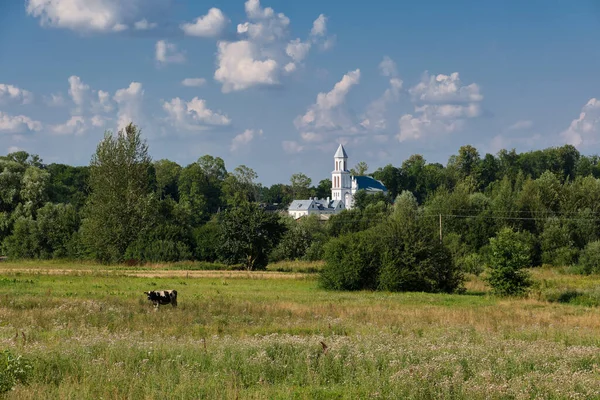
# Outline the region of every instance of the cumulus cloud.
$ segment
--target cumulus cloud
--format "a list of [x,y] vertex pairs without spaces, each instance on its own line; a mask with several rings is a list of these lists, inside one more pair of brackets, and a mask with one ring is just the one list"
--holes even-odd
[[529,120],[520,120],[508,127],[508,130],[519,130],[528,129],[532,127],[533,126],[533,122]]
[[320,14],[318,18],[313,22],[313,26],[311,30],[311,36],[325,36],[327,32],[326,22],[327,20],[326,16],[324,14]]
[[61,135],[81,135],[85,132],[87,128],[85,120],[82,116],[72,116],[68,121],[62,124],[55,125],[51,127],[51,131],[56,134]]
[[220,9],[216,8],[211,8],[206,15],[198,17],[193,23],[186,23],[179,25],[186,35],[201,37],[216,37],[220,36],[226,27],[229,21]]
[[584,146],[595,144],[599,142],[600,128],[600,100],[592,97],[583,108],[578,118],[573,120],[568,128],[561,133],[561,137],[568,143],[580,148]]
[[14,134],[38,131],[42,130],[42,124],[38,121],[33,120],[26,116],[22,115],[18,115],[14,116],[4,113],[0,111],[0,133],[5,133]]
[[63,96],[59,93],[60,94],[51,94],[51,95],[44,98],[45,103],[49,106],[54,107],[60,107],[65,106],[66,102]]
[[480,103],[483,99],[478,84],[463,85],[458,73],[456,72],[449,75],[443,75],[429,76],[426,72],[421,82],[408,90],[415,105],[415,113],[402,116],[399,121],[399,132],[396,137],[400,141],[417,140],[430,135],[455,132],[463,129],[467,119],[478,117],[481,113]]
[[310,106],[305,114],[296,118],[294,122],[298,130],[301,132],[320,130],[334,130],[346,128],[351,125],[350,118],[340,107],[345,101],[347,95],[352,87],[358,84],[360,80],[360,69],[349,72],[337,83],[331,91],[318,93],[316,103]]
[[84,32],[118,32],[128,29],[128,24],[138,21],[138,26],[151,27],[149,23],[144,24],[139,20],[140,14],[149,9],[168,5],[170,0],[130,0],[126,1],[118,0],[26,0],[26,12],[33,17],[39,18],[42,26],[61,28]]
[[385,56],[384,58],[379,65],[379,69],[382,75],[388,77],[395,77],[398,75],[396,63],[388,56]]
[[282,143],[282,147],[285,152],[291,154],[296,154],[301,152],[304,150],[304,146],[301,145],[295,141],[283,141]]
[[69,80],[69,90],[68,92],[77,108],[79,112],[87,99],[89,94],[90,88],[88,85],[83,83],[79,76],[70,76],[68,82]]
[[93,104],[94,108],[100,112],[109,112],[113,110],[113,105],[111,101],[110,95],[111,94],[102,90],[99,90],[97,93],[98,100]]
[[289,35],[290,20],[284,13],[278,13],[270,7],[262,7],[260,0],[247,0],[245,6],[247,21],[237,25],[237,33],[243,38],[239,41],[229,42],[223,41],[218,43],[217,68],[214,78],[221,83],[223,92],[244,90],[254,86],[275,85],[280,84],[280,76],[294,73],[302,64],[314,43],[321,43],[328,38],[324,36],[326,31],[325,16],[321,15],[313,25],[314,34],[305,40],[298,38],[290,40]]
[[248,145],[255,137],[264,135],[262,130],[246,129],[244,132],[238,135],[233,138],[231,144],[230,149],[233,153],[246,145]]
[[214,78],[223,84],[222,91],[225,93],[233,91],[243,90],[256,85],[272,85],[278,83],[278,64],[275,60],[267,58],[263,59],[258,59],[260,55],[257,45],[249,41],[239,41],[235,42],[219,42],[218,47],[218,68],[215,72]]
[[181,82],[183,86],[192,87],[198,87],[202,86],[206,83],[206,79],[202,78],[186,78]]
[[187,102],[179,98],[175,98],[170,101],[163,102],[163,109],[168,113],[168,119],[178,128],[188,130],[203,130],[213,126],[224,126],[232,124],[230,118],[223,114],[210,110],[207,106],[205,100],[194,97],[191,101]]
[[165,40],[159,40],[156,44],[155,48],[156,50],[155,54],[156,60],[160,63],[164,64],[171,63],[181,63],[185,61],[185,56],[183,52],[179,52],[176,45]]
[[157,27],[157,23],[152,23],[146,20],[145,18],[134,23],[134,28],[137,30],[148,30],[153,29]]
[[479,86],[475,83],[464,86],[460,79],[458,71],[449,75],[439,74],[435,76],[431,76],[427,73],[425,73],[421,82],[409,90],[415,101],[426,104],[431,103],[462,103],[479,102],[484,98],[480,93]]
[[394,77],[390,79],[390,86],[385,91],[382,96],[369,104],[363,118],[361,125],[365,128],[371,130],[381,130],[387,128],[387,121],[385,115],[389,104],[398,100],[403,84],[402,80]]
[[28,104],[32,102],[34,97],[32,93],[26,90],[21,89],[15,86],[8,84],[0,84],[0,104],[10,102],[14,102],[24,104]]
[[117,117],[118,119],[118,130],[124,129],[129,123],[139,124],[142,119],[141,106],[144,93],[141,82],[131,82],[128,88],[118,89],[112,99],[117,103],[118,107]]
[[312,45],[308,42],[303,42],[299,39],[296,39],[289,42],[286,48],[286,54],[290,57],[297,62],[301,62],[307,55]]

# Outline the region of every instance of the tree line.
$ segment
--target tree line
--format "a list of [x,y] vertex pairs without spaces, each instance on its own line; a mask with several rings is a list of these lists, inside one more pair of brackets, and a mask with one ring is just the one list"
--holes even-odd
[[[356,196],[356,208],[331,217],[325,224],[314,217],[295,221],[285,215],[285,207],[295,198],[330,197],[331,181],[324,178],[315,187],[304,173],[293,174],[288,184],[259,185],[257,173],[243,164],[228,172],[222,158],[205,155],[185,167],[168,160],[153,161],[139,130],[133,123],[119,133],[106,132],[88,166],[78,167],[60,164],[44,164],[40,157],[21,151],[0,157],[0,253],[11,258],[47,259],[52,258],[93,259],[107,264],[133,260],[137,262],[169,262],[185,260],[220,262],[249,269],[263,269],[269,261],[290,259],[327,260],[322,283],[332,288],[447,291],[459,289],[461,272],[480,273],[494,258],[493,243],[505,243],[497,235],[510,229],[526,247],[529,266],[545,264],[572,266],[583,273],[598,272],[600,257],[600,179],[600,157],[582,155],[572,145],[520,153],[505,150],[483,156],[471,145],[462,146],[445,164],[427,162],[422,155],[413,155],[398,166],[388,165],[369,174],[386,185],[389,194],[368,195],[360,190]],[[362,161],[353,170],[356,175],[368,174],[368,166]]]

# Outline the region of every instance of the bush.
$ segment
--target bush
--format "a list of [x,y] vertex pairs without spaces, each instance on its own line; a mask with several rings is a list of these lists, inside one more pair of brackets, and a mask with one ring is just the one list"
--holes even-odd
[[195,245],[194,254],[196,259],[201,261],[214,262],[219,259],[219,254],[220,238],[219,240],[220,230],[217,221],[210,221],[194,230],[194,239]]
[[28,361],[20,356],[14,356],[9,350],[5,350],[0,353],[0,395],[13,389],[16,384],[26,384],[32,373],[32,366]]
[[579,269],[585,274],[600,273],[600,241],[595,241],[587,244],[584,249],[581,253],[579,260]]
[[397,199],[392,217],[387,221],[365,231],[344,235],[330,241],[325,247],[325,266],[321,274],[322,285],[327,288],[342,290],[375,289],[393,291],[453,292],[461,289],[463,278],[462,271],[454,265],[450,250],[439,242],[434,235],[428,220],[420,219],[418,215],[418,207],[414,196],[408,192],[404,192]]
[[530,266],[531,249],[528,244],[522,241],[518,233],[509,228],[504,228],[498,233],[496,237],[490,239],[491,254],[490,255],[490,273],[487,281],[492,287],[495,293],[503,296],[510,295],[519,295],[526,291],[531,285],[529,274],[523,268]]
[[472,274],[479,275],[483,272],[485,264],[483,257],[476,253],[472,253],[458,259],[457,261],[457,265],[463,272]]
[[321,274],[321,283],[324,288],[338,290],[355,290],[368,289],[373,290],[377,288],[377,277],[381,260],[381,243],[374,228],[366,231],[344,235],[338,238],[333,239],[326,244],[324,250],[324,257],[326,264]]

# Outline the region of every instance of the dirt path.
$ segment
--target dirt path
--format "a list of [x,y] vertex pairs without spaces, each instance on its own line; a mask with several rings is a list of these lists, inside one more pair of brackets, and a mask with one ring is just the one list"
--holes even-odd
[[158,278],[217,278],[250,279],[310,279],[317,276],[313,274],[297,273],[290,273],[266,271],[256,271],[252,272],[242,271],[232,271],[166,270],[113,270],[91,269],[56,269],[34,268],[0,268],[0,275],[13,275],[17,274],[32,275],[112,275],[133,277]]

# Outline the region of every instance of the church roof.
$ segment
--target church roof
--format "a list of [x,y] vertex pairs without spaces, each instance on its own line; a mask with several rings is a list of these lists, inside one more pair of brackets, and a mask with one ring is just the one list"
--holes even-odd
[[378,191],[387,192],[387,188],[383,184],[382,182],[375,179],[369,176],[353,176],[353,178],[356,182],[357,186],[357,190]]
[[336,158],[348,158],[348,156],[342,144],[340,144],[334,156]]
[[288,209],[288,210],[299,211],[307,211],[310,209],[314,209],[322,211],[332,211],[339,207],[339,204],[342,202],[339,200],[323,200],[309,199],[307,200],[293,200]]

